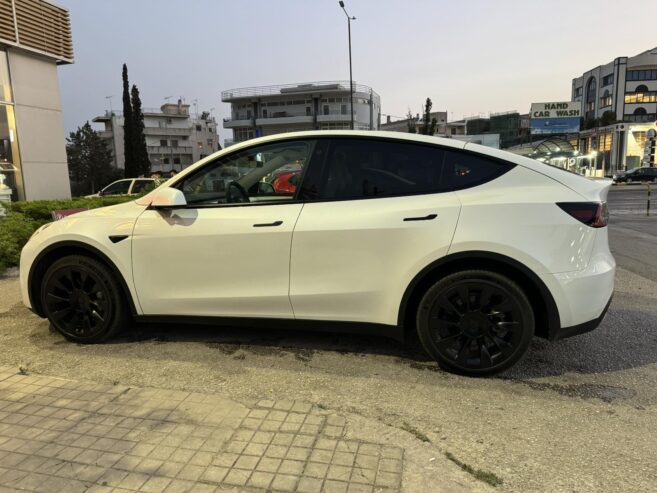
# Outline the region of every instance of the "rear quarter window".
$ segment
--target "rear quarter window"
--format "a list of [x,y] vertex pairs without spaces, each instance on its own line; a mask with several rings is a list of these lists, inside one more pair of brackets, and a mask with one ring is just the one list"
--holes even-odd
[[495,179],[512,169],[516,165],[509,163],[471,153],[454,150],[446,150],[443,166],[441,181],[442,187],[447,190],[457,190],[477,186]]

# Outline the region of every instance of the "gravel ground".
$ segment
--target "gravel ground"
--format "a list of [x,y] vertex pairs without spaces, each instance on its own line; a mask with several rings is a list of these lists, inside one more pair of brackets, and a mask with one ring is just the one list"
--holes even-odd
[[[620,254],[615,298],[602,327],[591,333],[555,343],[535,339],[525,360],[498,378],[470,379],[441,372],[420,352],[385,339],[343,335],[183,326],[144,326],[106,345],[86,346],[71,344],[49,330],[48,324],[21,307],[16,278],[0,279],[0,365],[21,366],[32,372],[100,382],[222,393],[242,403],[263,398],[301,400],[378,421],[393,428],[410,430],[419,449],[426,448],[428,454],[449,452],[456,459],[472,467],[495,474],[504,481],[497,491],[649,491],[657,489],[657,472],[653,466],[657,450],[657,280],[651,272],[657,262],[648,257],[651,243],[654,249],[657,222],[644,221],[611,228],[612,248]],[[642,260],[653,266],[643,271],[637,267]]]

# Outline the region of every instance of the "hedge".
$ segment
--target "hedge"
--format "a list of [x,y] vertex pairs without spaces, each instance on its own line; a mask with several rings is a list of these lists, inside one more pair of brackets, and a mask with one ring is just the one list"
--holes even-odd
[[7,212],[5,217],[0,217],[0,274],[8,267],[18,266],[20,251],[35,230],[42,225],[52,221],[52,211],[79,208],[92,209],[121,203],[134,200],[135,196],[117,196],[111,197],[77,198],[65,200],[53,200],[21,201],[10,203],[0,202],[0,207],[4,207]]

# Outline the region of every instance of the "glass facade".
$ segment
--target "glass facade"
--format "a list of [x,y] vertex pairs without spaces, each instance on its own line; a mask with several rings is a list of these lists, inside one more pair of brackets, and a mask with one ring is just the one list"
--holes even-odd
[[24,199],[24,195],[16,131],[12,93],[8,66],[7,55],[5,51],[0,51],[0,173],[4,178],[0,178],[1,181],[12,189],[12,200]]

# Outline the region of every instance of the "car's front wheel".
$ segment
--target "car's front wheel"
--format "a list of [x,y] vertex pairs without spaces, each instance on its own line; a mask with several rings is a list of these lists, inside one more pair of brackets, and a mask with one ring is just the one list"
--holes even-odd
[[518,284],[507,277],[494,272],[479,270],[470,270],[450,274],[434,284],[425,294],[419,304],[417,316],[418,336],[425,350],[446,370],[470,376],[481,376],[494,374],[511,367],[525,354],[533,336],[535,323],[531,304]]
[[128,321],[128,311],[119,285],[111,271],[102,263],[92,258],[79,255],[72,255],[57,260],[47,270],[42,281],[41,300],[46,315],[53,327],[69,340],[80,343],[96,343],[107,339],[123,328]]

